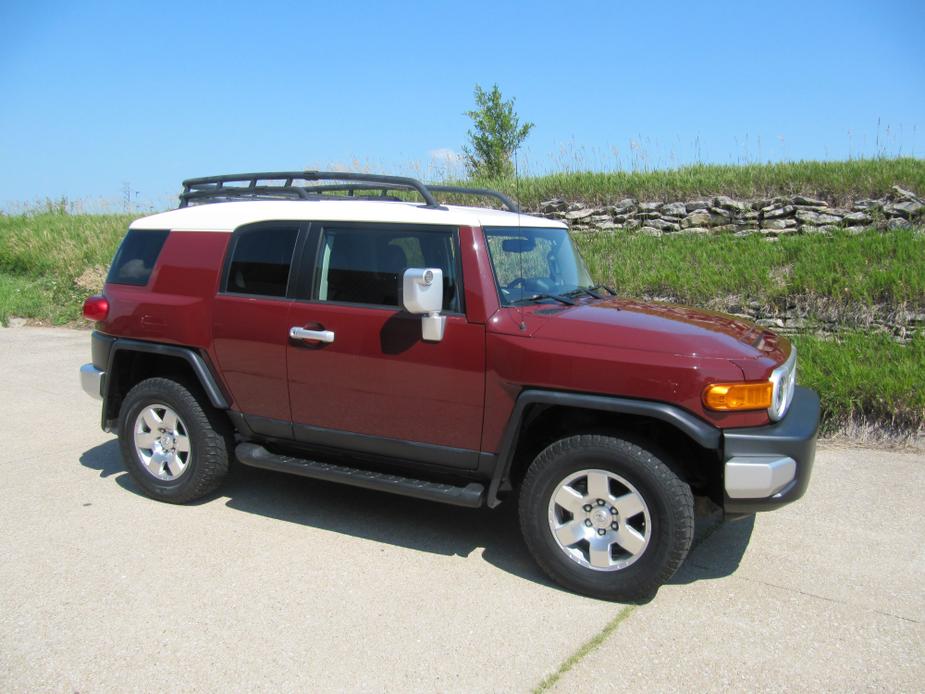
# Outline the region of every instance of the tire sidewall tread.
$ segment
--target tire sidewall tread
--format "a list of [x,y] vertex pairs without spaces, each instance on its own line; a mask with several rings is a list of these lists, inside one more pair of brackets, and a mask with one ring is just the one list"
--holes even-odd
[[[122,404],[120,415],[119,442],[125,467],[147,496],[162,501],[179,504],[203,497],[216,489],[227,473],[231,446],[230,427],[212,407],[198,388],[172,379],[156,377],[139,382],[130,390]],[[139,412],[152,403],[161,403],[174,409],[185,424],[191,441],[191,455],[188,469],[175,481],[157,480],[145,469],[138,457],[134,442],[134,424]]]
[[[597,434],[582,434],[558,440],[539,453],[529,468],[520,488],[519,515],[524,540],[540,567],[555,581],[567,588],[596,598],[633,602],[650,598],[662,584],[669,580],[687,556],[693,538],[694,524],[693,498],[689,486],[675,474],[667,464],[644,446],[644,442],[631,441],[617,436]],[[604,469],[616,473],[634,485],[646,501],[652,526],[649,544],[643,555],[627,568],[614,571],[598,571],[581,566],[566,556],[555,540],[548,524],[548,506],[551,495],[561,481],[574,472],[594,468]]]

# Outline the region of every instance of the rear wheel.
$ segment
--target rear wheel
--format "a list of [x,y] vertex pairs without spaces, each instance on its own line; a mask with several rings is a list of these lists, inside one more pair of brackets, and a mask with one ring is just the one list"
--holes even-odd
[[217,488],[227,472],[229,454],[232,442],[228,425],[198,390],[167,378],[151,378],[137,384],[126,396],[120,411],[120,446],[126,468],[145,493],[152,498],[173,503],[183,503],[202,497]]
[[567,588],[590,596],[612,600],[633,601],[649,598],[681,565],[690,547],[694,526],[693,499],[690,489],[660,458],[636,443],[611,436],[582,435],[556,441],[539,454],[529,469],[520,490],[520,522],[525,541],[539,565],[550,577]]

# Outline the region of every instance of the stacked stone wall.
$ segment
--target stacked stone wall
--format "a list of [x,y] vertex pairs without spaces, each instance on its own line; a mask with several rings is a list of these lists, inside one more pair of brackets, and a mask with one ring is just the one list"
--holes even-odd
[[758,234],[768,237],[799,233],[827,233],[836,229],[860,230],[868,228],[893,229],[914,226],[925,226],[925,200],[912,192],[894,185],[889,195],[874,199],[857,199],[844,206],[837,206],[823,199],[797,195],[745,200],[737,200],[727,196],[713,196],[681,201],[644,201],[628,198],[606,205],[594,205],[581,201],[568,201],[558,198],[542,202],[534,212],[546,217],[564,220],[574,232],[615,231],[629,231],[656,236],[668,234],[710,234],[727,233],[739,236]]

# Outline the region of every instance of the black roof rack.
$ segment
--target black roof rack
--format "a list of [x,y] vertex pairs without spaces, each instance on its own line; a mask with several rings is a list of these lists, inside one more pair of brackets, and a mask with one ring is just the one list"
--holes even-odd
[[[388,191],[416,191],[424,199],[426,208],[443,209],[434,197],[433,193],[445,193],[491,197],[496,199],[512,212],[519,212],[518,205],[502,193],[488,189],[453,186],[426,185],[414,178],[406,177],[345,172],[300,171],[296,172],[265,172],[221,175],[188,179],[183,182],[183,191],[180,195],[180,208],[195,204],[226,201],[240,198],[277,200],[284,199],[332,199],[329,193],[346,193],[351,199],[400,199],[387,196]],[[378,191],[378,196],[356,196],[357,191],[366,192]],[[320,181],[340,181],[337,183],[315,184]],[[298,186],[295,181],[302,181],[306,183]]]

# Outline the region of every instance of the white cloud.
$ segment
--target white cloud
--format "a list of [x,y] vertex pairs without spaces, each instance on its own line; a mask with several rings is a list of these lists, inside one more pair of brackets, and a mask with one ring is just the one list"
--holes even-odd
[[463,160],[461,154],[450,148],[439,148],[428,151],[428,153],[432,161],[453,165],[458,164]]

